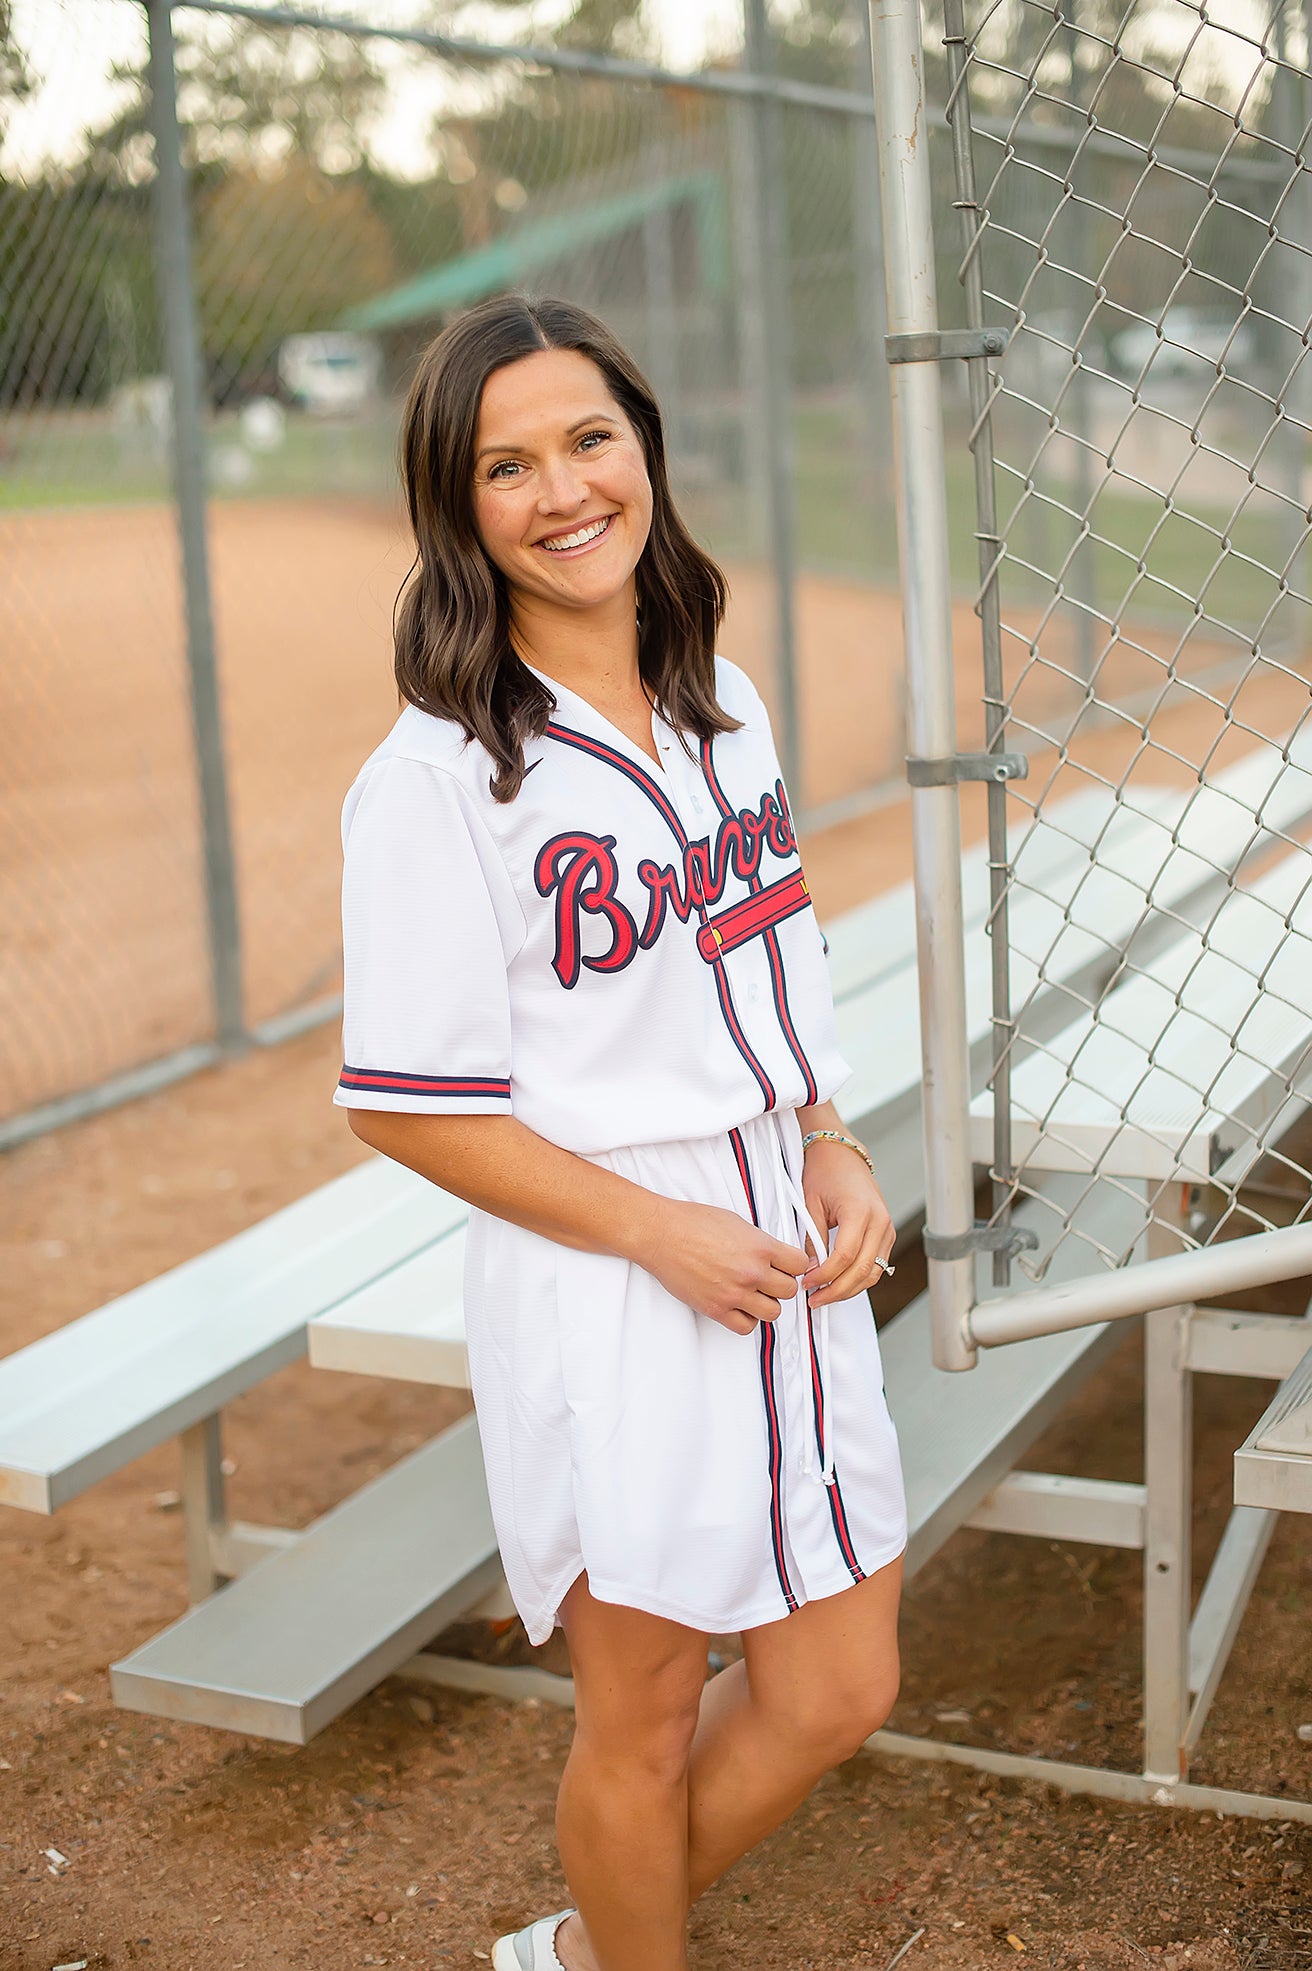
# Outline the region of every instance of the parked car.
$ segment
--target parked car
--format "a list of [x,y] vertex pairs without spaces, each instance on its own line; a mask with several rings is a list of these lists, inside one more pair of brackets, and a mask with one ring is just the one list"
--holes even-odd
[[321,415],[346,414],[364,409],[378,394],[382,372],[381,350],[371,337],[344,331],[326,331],[291,335],[283,340],[278,353],[278,380],[290,399],[307,411]]

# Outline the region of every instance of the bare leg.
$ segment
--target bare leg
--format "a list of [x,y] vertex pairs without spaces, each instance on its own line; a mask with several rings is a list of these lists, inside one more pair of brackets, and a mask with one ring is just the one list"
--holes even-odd
[[[900,1559],[858,1586],[744,1635],[745,1659],[703,1686],[706,1638],[658,1619],[594,1602],[580,1581],[564,1609],[581,1709],[597,1716],[597,1732],[577,1737],[562,1784],[559,1832],[562,1861],[581,1910],[558,1933],[558,1953],[570,1971],[683,1971],[685,1910],[715,1880],[790,1815],[824,1773],[853,1752],[886,1718],[896,1695],[898,1668],[896,1623],[902,1571]],[[670,1695],[652,1703],[656,1678]]]
[[689,1769],[689,1895],[691,1901],[790,1815],[824,1773],[856,1751],[891,1711],[898,1684],[897,1615],[902,1569],[900,1558],[859,1586],[804,1607],[788,1617],[743,1634],[745,1659],[707,1684]]
[[562,1863],[579,1911],[557,1934],[557,1951],[568,1971],[685,1971],[688,1888],[688,1765],[706,1673],[707,1637],[674,1622],[593,1599],[582,1576],[561,1605],[576,1689],[576,1731],[557,1801],[557,1834]]

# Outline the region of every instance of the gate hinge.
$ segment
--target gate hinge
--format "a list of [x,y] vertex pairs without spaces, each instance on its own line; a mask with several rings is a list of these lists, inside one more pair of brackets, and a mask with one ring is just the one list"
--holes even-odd
[[1031,1228],[990,1224],[978,1221],[966,1232],[954,1235],[940,1235],[927,1230],[922,1235],[924,1253],[928,1259],[938,1261],[961,1259],[979,1251],[1006,1253],[1009,1258],[1014,1258],[1021,1250],[1037,1250],[1039,1243],[1038,1234]]
[[999,327],[977,329],[924,331],[886,334],[885,339],[886,360],[891,364],[913,362],[937,362],[985,357],[999,357],[1005,353],[1010,339],[1010,330]]
[[1028,777],[1028,760],[1025,754],[1017,752],[975,752],[935,758],[908,756],[906,762],[908,783],[913,787],[947,786],[963,781],[1003,782]]

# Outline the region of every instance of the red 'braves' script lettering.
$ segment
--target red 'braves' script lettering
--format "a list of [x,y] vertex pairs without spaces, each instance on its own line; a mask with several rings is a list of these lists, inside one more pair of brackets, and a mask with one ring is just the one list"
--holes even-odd
[[713,842],[708,836],[689,842],[683,853],[681,871],[644,859],[637,872],[650,897],[648,912],[640,937],[641,946],[648,949],[660,934],[667,906],[682,923],[697,904],[713,905],[722,896],[731,866],[738,878],[749,883],[758,873],[765,844],[780,859],[795,852],[796,842],[782,782],[777,782],[774,790],[762,795],[759,811],[748,809],[723,817]]
[[[722,897],[730,872],[749,884],[758,875],[766,847],[779,859],[795,853],[796,840],[782,782],[762,795],[759,807],[724,816],[715,835],[688,842],[678,867],[643,858],[636,872],[649,898],[642,930],[616,893],[619,876],[614,836],[599,837],[575,831],[556,836],[540,849],[535,866],[535,884],[543,898],[555,892],[556,952],[552,965],[563,986],[573,988],[583,968],[609,974],[629,964],[639,948],[650,948],[658,938],[669,910],[679,922],[686,922],[694,909],[703,913]],[[603,917],[612,930],[610,947],[598,957],[584,953],[581,912]]]
[[[637,929],[632,915],[615,894],[619,871],[614,852],[615,838],[569,832],[551,839],[539,852],[535,866],[535,883],[543,898],[556,891],[556,955],[552,964],[563,986],[570,990],[577,982],[581,967],[607,974],[627,966],[637,950]],[[582,952],[580,911],[604,917],[610,925],[613,937],[608,951],[597,957]]]

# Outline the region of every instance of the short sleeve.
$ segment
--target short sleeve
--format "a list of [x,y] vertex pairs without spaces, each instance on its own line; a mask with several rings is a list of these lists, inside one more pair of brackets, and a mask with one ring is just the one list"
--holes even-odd
[[507,967],[522,938],[522,914],[494,844],[452,776],[419,760],[393,757],[370,766],[352,791],[344,812],[343,938],[344,964],[343,1070],[334,1100],[339,1106],[408,1113],[493,1114],[511,1111],[511,1045]]

